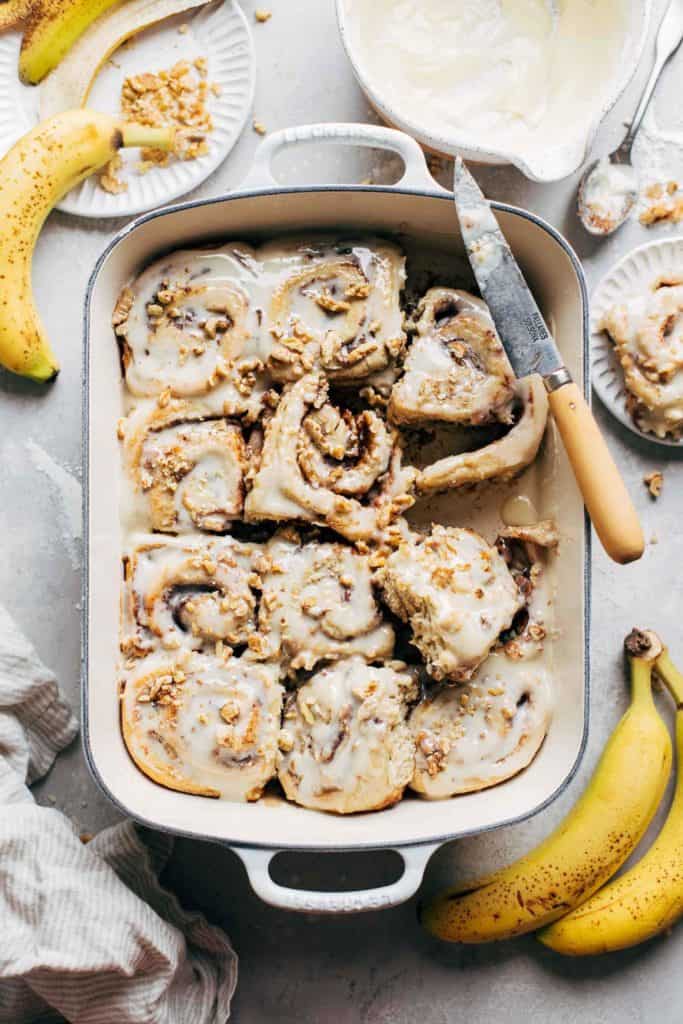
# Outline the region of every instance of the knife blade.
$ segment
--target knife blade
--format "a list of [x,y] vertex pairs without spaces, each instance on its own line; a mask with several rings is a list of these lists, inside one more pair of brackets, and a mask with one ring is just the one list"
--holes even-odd
[[614,560],[623,564],[640,558],[644,549],[644,540],[638,517],[619,472],[582,392],[574,382],[488,202],[459,157],[455,162],[454,199],[466,251],[481,294],[488,306],[497,330],[517,377],[541,374],[548,396],[548,403],[564,445],[587,510],[605,550]]
[[567,381],[571,379],[543,317],[492,211],[488,202],[462,160],[457,158],[455,168],[454,197],[462,234],[469,260],[479,289],[488,306],[516,376],[521,378],[536,372],[545,378],[564,370],[563,379]]

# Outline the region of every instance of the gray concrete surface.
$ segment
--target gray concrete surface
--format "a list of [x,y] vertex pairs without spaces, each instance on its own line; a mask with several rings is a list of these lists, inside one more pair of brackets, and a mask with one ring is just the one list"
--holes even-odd
[[[232,853],[203,844],[180,841],[168,873],[186,903],[197,906],[228,929],[241,956],[241,975],[232,1018],[240,1024],[443,1024],[452,1021],[573,1024],[679,1023],[683,1014],[680,960],[683,950],[683,930],[638,950],[584,963],[559,960],[529,939],[498,946],[454,951],[428,941],[417,926],[414,903],[393,910],[340,920],[293,916],[264,906],[251,892],[241,864]],[[78,701],[80,602],[79,501],[81,444],[81,318],[85,286],[94,261],[119,224],[81,221],[53,214],[40,241],[35,268],[36,293],[64,366],[57,383],[47,390],[0,375],[0,463],[2,467],[0,587],[4,600],[76,705]],[[672,458],[627,434],[599,407],[596,412],[641,513],[649,543],[644,559],[632,567],[617,568],[597,549],[594,557],[592,646],[593,674],[589,744],[582,767],[567,793],[542,815],[523,825],[448,846],[435,855],[426,875],[426,888],[503,863],[544,836],[578,796],[626,700],[620,652],[622,637],[634,622],[659,628],[682,661],[681,598],[683,468]],[[375,120],[353,79],[338,41],[331,0],[267,0],[274,17],[267,24],[253,26],[259,67],[255,114],[270,130],[307,121]],[[584,261],[591,287],[614,260],[636,244],[673,232],[668,228],[646,230],[634,222],[609,242],[597,243],[581,232],[574,215],[575,179],[550,187],[531,184],[511,168],[478,169],[477,174],[490,196],[530,206],[565,231]],[[118,818],[91,780],[76,742],[36,791],[38,801],[60,806],[85,831],[93,832]],[[287,181],[360,180],[371,170],[380,181],[389,168],[375,155],[342,150],[333,154],[300,153],[284,168]],[[248,168],[258,138],[249,128],[228,160],[197,194],[212,196],[236,186]],[[356,855],[327,868],[353,888],[385,879],[386,861],[373,855]],[[601,131],[598,149],[605,152],[619,136],[621,121],[634,106],[637,83],[643,79],[652,56],[650,45],[637,79]],[[678,112],[683,52],[662,83],[662,111]],[[645,472],[659,468],[666,474],[663,497],[652,503],[641,481]],[[301,858],[291,870],[314,885],[325,870],[320,858]],[[255,0],[245,0],[251,17]]]

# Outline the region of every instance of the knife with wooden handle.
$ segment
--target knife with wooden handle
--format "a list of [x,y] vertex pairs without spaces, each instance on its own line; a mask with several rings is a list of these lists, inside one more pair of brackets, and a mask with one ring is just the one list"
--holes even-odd
[[637,514],[619,472],[585,399],[564,364],[561,355],[493,213],[488,202],[462,160],[458,158],[455,165],[454,198],[466,250],[480,291],[489,308],[502,342],[518,379],[536,373],[543,377],[550,406],[595,530],[606,552],[614,561],[624,564],[639,559],[644,551],[644,538]]

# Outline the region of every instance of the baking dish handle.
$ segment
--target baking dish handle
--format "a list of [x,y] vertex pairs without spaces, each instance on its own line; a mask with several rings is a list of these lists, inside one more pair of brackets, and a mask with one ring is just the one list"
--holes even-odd
[[427,862],[441,844],[425,844],[394,849],[404,861],[404,869],[400,878],[391,884],[369,889],[344,892],[317,891],[293,889],[276,883],[270,875],[270,862],[281,850],[266,850],[247,847],[230,847],[243,861],[252,889],[264,902],[279,908],[306,913],[341,914],[383,909],[399,905],[413,896],[420,886]]
[[294,145],[316,142],[323,144],[344,144],[388,150],[399,155],[404,163],[404,173],[394,188],[412,188],[434,192],[444,191],[430,174],[423,151],[417,142],[410,136],[397,130],[376,125],[359,123],[320,123],[289,128],[274,132],[265,139],[257,149],[252,167],[246,178],[239,186],[240,190],[272,188],[278,184],[272,173],[272,164],[277,152]]

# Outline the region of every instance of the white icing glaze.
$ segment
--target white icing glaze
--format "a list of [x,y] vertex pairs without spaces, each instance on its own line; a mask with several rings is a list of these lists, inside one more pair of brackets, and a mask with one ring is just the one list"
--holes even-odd
[[418,705],[411,714],[409,723],[416,747],[416,769],[410,787],[429,798],[442,798],[495,785],[521,771],[535,756],[547,732],[551,711],[549,680],[543,664],[512,661],[503,654],[492,654],[470,682],[456,687],[443,687]]
[[579,146],[592,122],[605,105],[631,27],[631,6],[623,0],[564,0],[560,4],[539,0],[352,0],[345,0],[352,46],[375,94],[398,116],[438,139],[459,134],[485,150],[513,152],[531,163],[540,162],[548,150]]
[[359,653],[369,660],[392,656],[395,633],[389,623],[384,623],[372,589],[369,559],[345,545],[310,543],[302,545],[294,533],[276,535],[266,546],[258,567],[262,577],[262,593],[259,611],[259,627],[264,643],[263,652],[270,658],[281,657],[292,671],[303,669],[311,670],[320,659],[342,658]]
[[630,398],[630,411],[638,427],[662,438],[668,436],[676,438],[683,436],[683,277],[665,282],[657,282],[650,293],[636,296],[609,310],[598,327],[607,331],[614,342],[624,373],[625,382]]
[[417,691],[413,675],[401,668],[368,666],[361,657],[352,657],[319,671],[293,694],[286,705],[280,742],[279,777],[288,798],[304,806],[342,813],[372,810],[389,806],[399,800],[413,773],[414,763],[413,743],[406,722],[407,702],[415,698]]
[[141,544],[132,551],[127,563],[124,603],[124,648],[127,653],[144,654],[161,647],[170,650],[181,648],[212,649],[218,641],[230,647],[246,644],[255,629],[256,596],[251,584],[259,582],[253,575],[253,566],[259,553],[259,547],[241,543],[229,537],[212,540],[162,540]]
[[436,525],[428,538],[413,534],[401,543],[378,572],[378,579],[389,607],[411,627],[414,643],[424,658],[429,671],[436,679],[467,680],[486,657],[502,631],[508,628],[524,601],[501,555],[473,530]]
[[395,423],[422,422],[432,420],[474,425],[496,421],[511,423],[514,375],[485,303],[465,291],[434,287],[428,291],[418,307],[417,335],[410,345],[404,364],[404,376],[393,386],[388,414]]
[[283,691],[278,682],[277,665],[256,663],[246,657],[225,659],[186,651],[172,657],[166,654],[151,655],[122,676],[122,728],[128,750],[140,769],[161,785],[186,792],[238,801],[258,799],[265,784],[274,775]]

